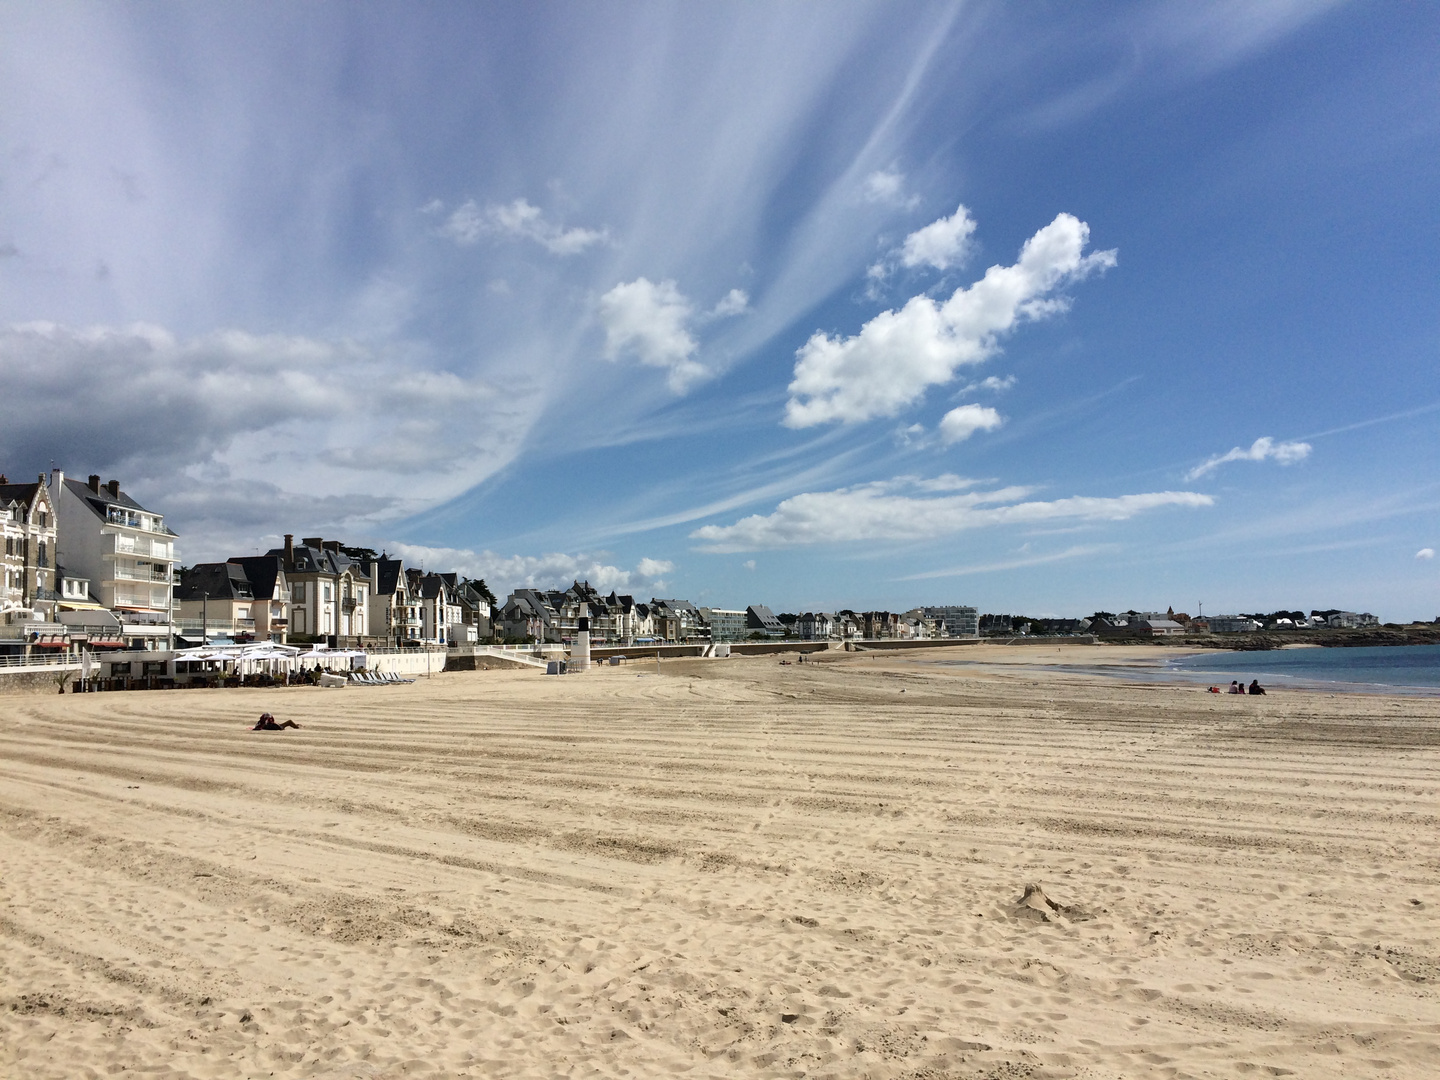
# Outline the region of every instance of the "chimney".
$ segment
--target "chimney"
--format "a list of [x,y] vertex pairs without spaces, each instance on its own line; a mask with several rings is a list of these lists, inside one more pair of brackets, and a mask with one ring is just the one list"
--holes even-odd
[[88,476],[88,486],[93,493],[98,495],[100,490],[101,477],[95,473]]
[[303,538],[302,543],[306,546],[311,547],[317,549],[317,550],[322,548],[323,540],[318,537],[314,537],[310,538]]
[[63,487],[65,477],[63,471],[58,469],[52,469],[52,473],[50,479],[51,487],[57,491]]
[[285,534],[284,539],[284,561],[287,568],[293,568],[294,560],[294,551],[293,534]]
[[118,499],[119,495],[119,481],[113,479],[105,485],[112,499]]
[[3,474],[0,474],[0,484],[8,484],[8,477]]
[[321,544],[323,550],[330,551],[339,555],[340,545],[338,541],[326,541]]

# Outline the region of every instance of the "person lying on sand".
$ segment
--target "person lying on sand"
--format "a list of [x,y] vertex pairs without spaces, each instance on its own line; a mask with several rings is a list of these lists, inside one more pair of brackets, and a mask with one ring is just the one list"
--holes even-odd
[[1266,693],[1265,689],[1258,684],[1258,679],[1252,679],[1252,683],[1249,685],[1248,692],[1251,695],[1263,695]]
[[252,731],[276,731],[288,728],[301,728],[299,724],[291,719],[281,723],[277,723],[273,715],[267,712],[262,714]]

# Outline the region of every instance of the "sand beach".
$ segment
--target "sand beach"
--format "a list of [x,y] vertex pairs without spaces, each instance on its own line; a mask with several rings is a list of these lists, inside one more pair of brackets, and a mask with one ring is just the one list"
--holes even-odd
[[[1028,649],[989,647],[966,653],[978,666],[939,665],[937,653],[839,654],[799,665],[763,658],[636,664],[556,679],[525,670],[452,673],[400,687],[17,695],[0,698],[0,1077],[873,1077],[1431,1077],[1440,1056],[1440,698],[1298,692],[1252,699],[1094,674],[1095,660],[1144,663],[1155,651],[1076,647],[1074,669]],[[262,710],[304,726],[275,734],[247,730]]]

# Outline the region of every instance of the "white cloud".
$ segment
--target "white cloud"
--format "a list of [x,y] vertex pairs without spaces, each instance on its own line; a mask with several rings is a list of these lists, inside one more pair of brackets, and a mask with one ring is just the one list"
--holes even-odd
[[504,398],[479,379],[423,366],[409,346],[374,349],[355,342],[226,330],[186,339],[153,324],[75,329],[48,322],[0,328],[0,368],[5,374],[5,393],[0,395],[0,460],[53,460],[72,474],[107,472],[166,512],[182,534],[185,556],[232,554],[198,546],[229,533],[226,548],[264,531],[369,523],[412,510],[465,489],[504,461],[523,430],[523,394]]
[[1418,560],[1432,560],[1435,556],[1435,549],[1427,547],[1419,550],[1414,557]]
[[944,444],[949,445],[967,439],[977,431],[991,431],[1003,425],[1003,419],[995,409],[974,404],[966,404],[951,410],[945,414],[939,425],[939,433]]
[[749,295],[743,290],[736,288],[731,290],[707,314],[708,319],[721,319],[741,314],[749,310]]
[[[474,200],[468,200],[453,211],[439,230],[442,235],[463,246],[473,245],[486,234],[533,240],[554,254],[563,256],[577,254],[594,245],[609,240],[608,231],[579,227],[564,228],[546,219],[542,211],[521,197],[507,204],[490,204],[482,210]],[[421,212],[433,212],[433,201]]]
[[[1028,556],[996,562],[958,567],[913,574],[897,579],[903,581],[926,580],[945,577],[964,576],[983,573],[992,573],[1052,563],[1112,550],[1114,545],[1091,545],[1087,546],[1074,546],[1059,552],[1034,556]],[[1021,550],[1029,549],[1028,543]]]
[[892,167],[870,173],[866,178],[863,185],[863,197],[867,202],[885,204],[908,209],[914,207],[918,202],[918,196],[906,194],[904,190],[905,174]]
[[1115,251],[1082,254],[1090,233],[1087,224],[1063,212],[1028,240],[1014,266],[992,266],[980,281],[959,289],[942,304],[924,295],[913,297],[902,309],[886,311],[868,321],[854,337],[833,337],[818,331],[798,352],[784,423],[796,429],[831,422],[856,422],[894,414],[921,398],[929,386],[950,382],[959,366],[979,363],[999,350],[999,338],[1022,322],[1040,319],[1067,309],[1067,299],[1048,295],[1060,287],[1116,264]]
[[1223,464],[1234,461],[1258,461],[1273,460],[1283,466],[1296,463],[1308,457],[1313,447],[1308,443],[1295,441],[1275,443],[1273,437],[1260,437],[1247,449],[1236,447],[1224,454],[1213,456],[1186,474],[1186,481],[1192,481],[1210,473]]
[[603,556],[554,552],[538,556],[504,555],[491,551],[392,543],[385,546],[387,552],[413,565],[444,572],[455,571],[465,576],[483,578],[502,603],[509,591],[518,588],[540,588],[567,587],[575,580],[586,581],[601,591],[663,589],[666,583],[660,578],[674,569],[674,563],[643,557],[632,571],[603,561]]
[[[923,541],[982,527],[1032,524],[1049,521],[1120,521],[1149,510],[1170,506],[1201,507],[1214,504],[1211,496],[1190,492],[1165,491],[1104,498],[1078,496],[1049,501],[1024,501],[1030,490],[1019,486],[980,492],[931,494],[926,482],[906,477],[831,491],[807,493],[783,500],[770,515],[753,515],[728,526],[706,526],[689,534],[702,543],[699,550],[720,553],[853,541]],[[972,483],[949,476],[949,488]]]
[[1014,386],[1017,380],[1014,375],[1002,377],[991,376],[979,381],[968,383],[958,391],[956,396],[972,393],[978,390],[983,390],[998,393],[1003,392]]
[[901,246],[900,263],[907,268],[926,266],[943,271],[964,263],[971,251],[971,239],[976,228],[976,223],[963,203],[952,216],[941,218],[909,234]]
[[641,276],[633,282],[618,284],[599,299],[599,314],[606,333],[606,357],[613,360],[623,353],[632,353],[642,364],[668,370],[668,385],[675,393],[684,393],[691,385],[709,375],[705,367],[692,358],[699,345],[686,326],[693,313],[693,306],[671,279],[656,284]]
[[757,563],[753,558],[742,563],[742,566],[746,569],[752,571],[756,569]]

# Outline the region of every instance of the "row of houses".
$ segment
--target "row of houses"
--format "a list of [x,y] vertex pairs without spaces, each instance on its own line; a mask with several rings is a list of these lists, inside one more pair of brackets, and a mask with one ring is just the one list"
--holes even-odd
[[58,470],[18,484],[0,474],[0,529],[4,545],[0,571],[0,655],[78,648],[153,651],[217,641],[323,642],[333,646],[452,646],[490,640],[494,598],[483,582],[407,566],[401,559],[319,538],[293,539],[263,554],[180,568],[177,537],[160,513],[140,505],[113,480],[103,483],[97,474],[81,482]]
[[473,581],[452,573],[426,572],[371,549],[354,548],[320,537],[304,538],[298,543],[287,533],[283,545],[260,556],[234,557],[224,562],[198,564],[185,570],[177,592],[176,632],[186,641],[251,640],[325,642],[333,647],[370,646],[418,647],[470,645],[491,639],[492,597],[483,581]]
[[518,589],[511,593],[495,615],[495,635],[507,641],[569,642],[575,638],[582,603],[588,612],[591,641],[621,645],[658,643],[737,642],[756,639],[790,639],[808,641],[859,639],[919,639],[976,636],[979,616],[976,608],[959,606],[918,608],[902,613],[883,611],[809,612],[777,615],[766,605],[752,605],[742,610],[695,605],[687,600],[651,598],[647,603],[614,591],[604,596],[587,582],[576,582],[566,590]]

